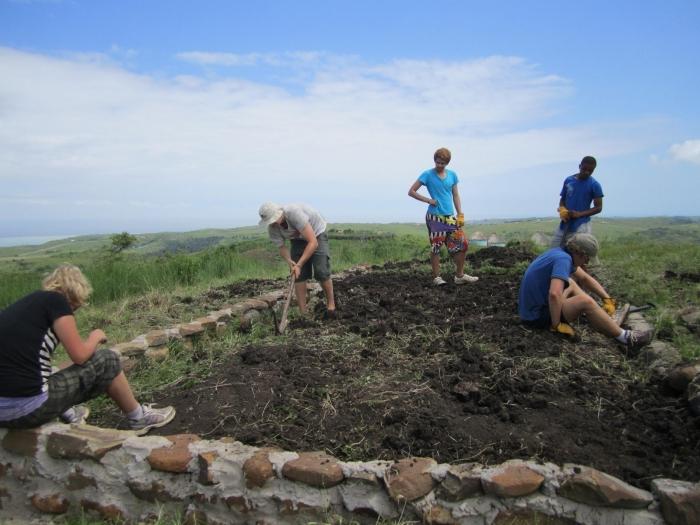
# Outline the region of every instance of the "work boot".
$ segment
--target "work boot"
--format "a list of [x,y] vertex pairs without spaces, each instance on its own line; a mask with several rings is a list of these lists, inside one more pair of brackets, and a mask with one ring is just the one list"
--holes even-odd
[[436,276],[432,281],[432,284],[436,286],[442,286],[447,284],[445,280],[440,276]]
[[626,346],[628,350],[635,352],[639,350],[650,343],[652,339],[654,334],[653,330],[640,331],[638,330],[633,330],[629,332],[627,343]]
[[327,309],[324,313],[323,315],[323,319],[326,320],[334,320],[338,319],[338,314],[336,309],[330,310]]
[[460,277],[459,277],[455,275],[454,280],[455,285],[460,285],[468,283],[473,283],[478,281],[480,277],[474,276],[472,276],[465,273]]
[[163,408],[156,408],[149,404],[142,404],[143,414],[141,418],[137,419],[130,419],[129,424],[131,429],[137,431],[137,435],[142,435],[154,428],[162,427],[170,422],[174,418],[176,410],[171,405]]

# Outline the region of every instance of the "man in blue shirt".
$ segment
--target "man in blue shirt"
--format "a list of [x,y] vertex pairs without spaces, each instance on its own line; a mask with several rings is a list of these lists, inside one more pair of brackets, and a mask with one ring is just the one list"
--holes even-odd
[[566,178],[561,191],[558,211],[561,219],[560,224],[555,230],[550,247],[563,247],[570,236],[576,233],[592,233],[590,217],[601,212],[603,208],[603,191],[599,182],[591,176],[597,167],[596,158],[587,155],[582,160],[579,166],[579,173]]
[[[544,328],[549,327],[551,331],[570,336],[575,336],[574,328],[569,324],[585,313],[588,321],[595,330],[618,341],[632,350],[637,350],[651,341],[653,335],[652,331],[637,331],[625,330],[618,326],[612,318],[615,312],[614,302],[601,284],[584,270],[586,264],[597,256],[598,244],[594,236],[583,233],[577,233],[569,238],[565,248],[551,248],[536,258],[526,270],[520,287],[518,307],[520,317],[525,325],[532,328]],[[602,308],[586,291],[593,293],[603,301]]]

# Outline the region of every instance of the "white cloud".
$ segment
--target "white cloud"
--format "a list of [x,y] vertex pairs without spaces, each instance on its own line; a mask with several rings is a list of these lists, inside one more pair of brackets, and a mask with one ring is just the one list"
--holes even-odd
[[692,140],[687,140],[679,144],[672,145],[669,150],[671,156],[676,160],[688,162],[696,164],[700,164],[700,139],[690,139]]
[[[12,219],[17,213],[69,217],[90,222],[95,206],[64,206],[65,202],[100,202],[115,231],[123,229],[118,221],[189,224],[194,227],[252,224],[261,201],[306,201],[324,209],[331,220],[402,220],[420,213],[405,193],[422,169],[430,167],[434,148],[445,145],[453,149],[453,167],[466,182],[473,177],[513,173],[511,191],[518,201],[529,188],[516,174],[521,170],[558,162],[576,163],[583,151],[612,156],[638,150],[649,142],[649,126],[638,122],[547,126],[549,116],[560,114],[573,89],[568,80],[544,72],[521,58],[494,57],[458,62],[399,60],[383,64],[364,64],[359,59],[312,52],[238,55],[196,52],[180,53],[180,58],[204,64],[284,66],[282,82],[263,81],[234,69],[213,78],[191,74],[168,78],[132,73],[113,61],[84,56],[57,58],[0,47],[0,180],[5,194],[54,200],[53,210],[33,209],[21,203],[1,207],[0,222]],[[286,80],[297,73],[299,84],[291,88]],[[506,203],[513,217],[518,209]]]

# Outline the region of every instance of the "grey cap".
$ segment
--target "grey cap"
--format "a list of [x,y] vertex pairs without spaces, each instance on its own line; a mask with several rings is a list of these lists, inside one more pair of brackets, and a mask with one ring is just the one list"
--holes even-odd
[[566,247],[568,251],[575,251],[584,254],[588,256],[591,264],[598,264],[597,254],[599,249],[599,245],[597,239],[592,234],[584,233],[577,233],[572,235],[566,243]]

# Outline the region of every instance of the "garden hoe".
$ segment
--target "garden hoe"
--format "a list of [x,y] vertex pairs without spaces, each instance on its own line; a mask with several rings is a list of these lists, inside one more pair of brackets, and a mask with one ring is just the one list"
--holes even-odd
[[287,319],[289,306],[290,306],[292,296],[294,291],[295,279],[295,274],[292,272],[290,276],[290,282],[289,287],[287,292],[287,296],[283,308],[280,322],[277,328],[277,332],[279,335],[283,334],[286,328],[288,323]]

